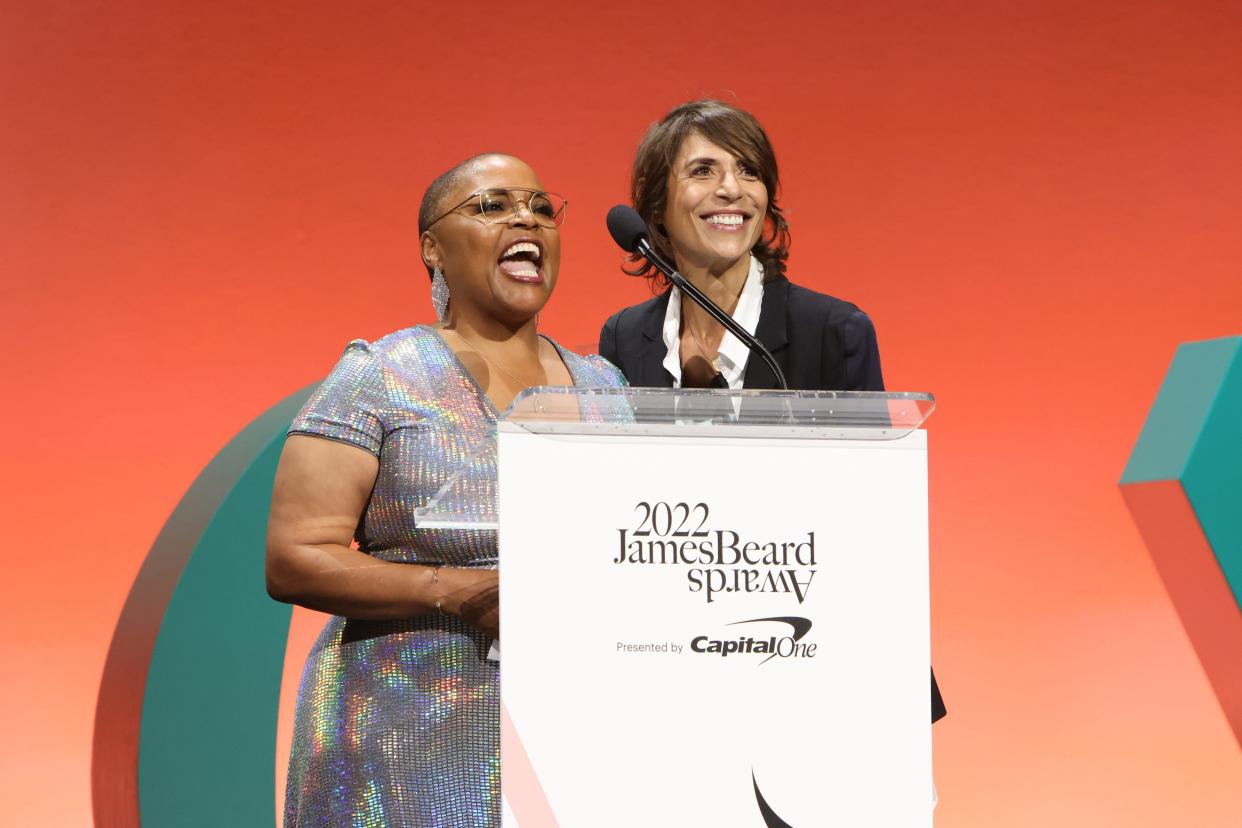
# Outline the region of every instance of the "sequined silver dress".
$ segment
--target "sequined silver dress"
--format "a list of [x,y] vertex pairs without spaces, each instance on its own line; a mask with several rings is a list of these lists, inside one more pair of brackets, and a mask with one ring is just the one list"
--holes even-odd
[[[327,623],[307,658],[299,692],[285,806],[285,828],[316,826],[339,828],[493,828],[500,825],[498,665],[485,659],[491,641],[456,617],[430,614],[399,621],[364,621],[335,617]],[[369,344],[361,340],[349,343],[341,360],[294,421],[289,433],[315,435],[361,447],[379,457],[379,476],[355,535],[363,551],[384,561],[491,567],[497,555],[495,531],[418,529],[412,512],[435,494],[479,440],[495,439],[496,409],[433,328],[415,326]],[[621,374],[602,358],[579,356],[559,350],[577,386],[623,386]],[[474,502],[484,504],[495,497],[495,461],[480,461],[467,472]]]

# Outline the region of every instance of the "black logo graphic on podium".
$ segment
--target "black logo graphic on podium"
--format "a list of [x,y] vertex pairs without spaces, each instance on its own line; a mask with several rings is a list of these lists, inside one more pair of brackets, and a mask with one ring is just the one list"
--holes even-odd
[[768,617],[734,622],[730,625],[764,622],[778,622],[788,624],[793,628],[793,638],[795,642],[803,638],[812,627],[812,623],[809,619],[802,617]]
[[775,813],[764,797],[758,785],[753,769],[752,770],[752,782],[759,809],[767,828],[793,828],[788,823]]

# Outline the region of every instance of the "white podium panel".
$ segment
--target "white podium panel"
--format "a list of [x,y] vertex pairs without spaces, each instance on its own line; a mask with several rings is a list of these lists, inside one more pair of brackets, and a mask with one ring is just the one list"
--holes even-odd
[[931,826],[926,435],[918,429],[894,440],[777,439],[748,436],[627,436],[608,426],[578,434],[548,434],[502,421],[499,434],[503,729],[502,776],[506,828],[618,828],[677,826],[789,827]]

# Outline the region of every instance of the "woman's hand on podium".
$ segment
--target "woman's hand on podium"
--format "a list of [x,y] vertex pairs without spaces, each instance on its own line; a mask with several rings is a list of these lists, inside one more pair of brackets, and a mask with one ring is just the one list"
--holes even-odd
[[499,591],[498,574],[496,570],[458,570],[454,573],[468,581],[451,594],[450,600],[445,602],[445,608],[453,611],[468,623],[494,639],[499,640]]

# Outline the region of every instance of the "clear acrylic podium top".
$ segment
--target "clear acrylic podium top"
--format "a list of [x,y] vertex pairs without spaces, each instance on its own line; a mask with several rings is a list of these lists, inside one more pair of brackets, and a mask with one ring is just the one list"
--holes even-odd
[[[936,406],[932,395],[924,393],[625,388],[534,387],[521,392],[497,422],[498,430],[556,434],[615,436],[799,438],[833,440],[896,440],[920,427]],[[464,478],[454,474],[426,505],[415,509],[415,525],[423,528],[496,530],[497,514],[494,492],[481,504],[479,489],[464,486]],[[497,441],[493,435],[472,449],[463,467],[496,466]]]

